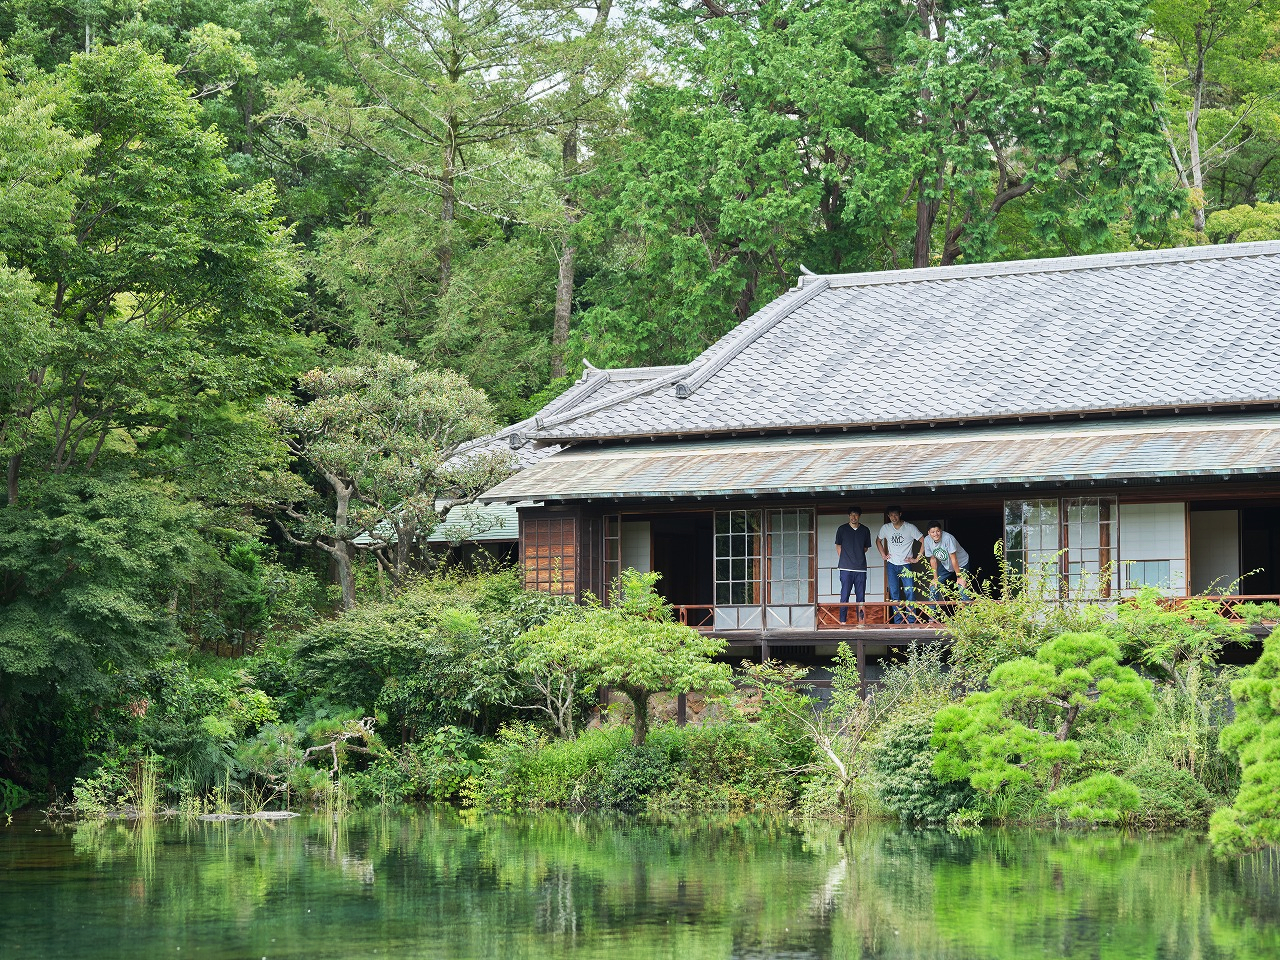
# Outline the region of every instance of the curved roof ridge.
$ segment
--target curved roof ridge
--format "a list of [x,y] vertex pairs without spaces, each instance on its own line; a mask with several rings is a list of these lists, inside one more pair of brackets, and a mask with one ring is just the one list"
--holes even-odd
[[1049,273],[1216,259],[1234,259],[1280,253],[1280,241],[1255,241],[1241,243],[1058,257],[1049,257],[981,263],[820,275],[834,287],[850,287],[1037,273]]
[[747,321],[751,327],[713,359],[702,364],[693,375],[676,383],[676,396],[682,399],[690,396],[724,367],[736,356],[800,307],[828,288],[829,284],[826,278],[821,278],[812,283],[804,284],[790,292],[795,295],[785,296],[769,305],[773,309],[761,310]]

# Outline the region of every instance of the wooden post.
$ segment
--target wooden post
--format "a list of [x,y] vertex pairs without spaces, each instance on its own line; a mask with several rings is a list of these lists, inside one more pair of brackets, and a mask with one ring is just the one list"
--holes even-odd
[[687,693],[679,693],[677,700],[677,726],[684,727],[687,722]]

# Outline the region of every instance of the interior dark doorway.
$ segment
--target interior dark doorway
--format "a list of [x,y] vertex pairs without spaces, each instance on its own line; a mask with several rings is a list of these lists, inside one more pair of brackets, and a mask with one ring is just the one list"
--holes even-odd
[[656,516],[651,518],[652,567],[663,575],[657,586],[658,592],[674,605],[691,605],[710,604],[714,602],[713,563],[713,516],[709,513],[692,513],[672,516]]
[[1245,594],[1280,594],[1280,508],[1272,506],[1250,506],[1240,508],[1240,544],[1242,580],[1238,592]]
[[925,520],[926,525],[931,519],[942,519],[946,531],[952,534],[970,556],[970,565],[974,581],[979,584],[999,582],[999,560],[997,552],[997,544],[1004,536],[1002,511],[997,508],[971,510],[952,509],[937,517],[930,517]]

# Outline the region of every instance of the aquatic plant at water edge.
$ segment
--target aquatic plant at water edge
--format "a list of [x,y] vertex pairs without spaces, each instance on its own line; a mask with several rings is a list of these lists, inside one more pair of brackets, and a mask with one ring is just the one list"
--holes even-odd
[[27,803],[30,798],[29,791],[7,779],[0,777],[0,813],[7,814],[12,813]]

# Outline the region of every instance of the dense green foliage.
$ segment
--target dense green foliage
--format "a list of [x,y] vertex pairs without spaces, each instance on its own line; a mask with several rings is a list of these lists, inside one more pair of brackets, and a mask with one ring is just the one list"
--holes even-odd
[[[631,701],[635,747],[642,748],[647,734],[650,698],[659,691],[680,694],[695,690],[714,695],[725,695],[732,691],[728,666],[711,662],[726,649],[724,639],[707,636],[674,621],[672,611],[653,589],[661,574],[640,574],[629,568],[612,588],[609,607],[590,600],[586,605],[555,616],[520,639],[521,668],[538,679],[540,687],[547,690],[549,704],[555,698],[550,687],[559,678],[569,681],[568,692],[584,687],[614,687]],[[572,724],[561,720],[561,710],[548,710],[563,732],[572,737]]]
[[989,676],[986,690],[970,694],[962,703],[945,709],[936,717],[933,743],[938,752],[934,765],[935,775],[944,780],[967,779],[973,787],[989,796],[1026,787],[1049,791],[1048,797],[1084,819],[1117,819],[1117,813],[1138,807],[1138,790],[1109,773],[1082,776],[1084,755],[1080,742],[1093,729],[1121,730],[1137,725],[1154,711],[1148,686],[1131,668],[1118,665],[1119,645],[1101,634],[1067,634],[1044,643],[1033,658],[1020,658],[997,666]]
[[886,809],[905,821],[942,822],[976,803],[974,792],[965,780],[939,780],[933,769],[937,753],[932,744],[936,710],[920,709],[913,712],[902,711],[887,723],[873,755],[873,769],[880,801]]
[[1280,844],[1280,632],[1273,632],[1266,640],[1262,657],[1231,688],[1237,711],[1236,720],[1222,730],[1219,743],[1225,752],[1238,756],[1242,769],[1242,783],[1233,803],[1215,814],[1211,831],[1214,841],[1225,849],[1237,852]]

